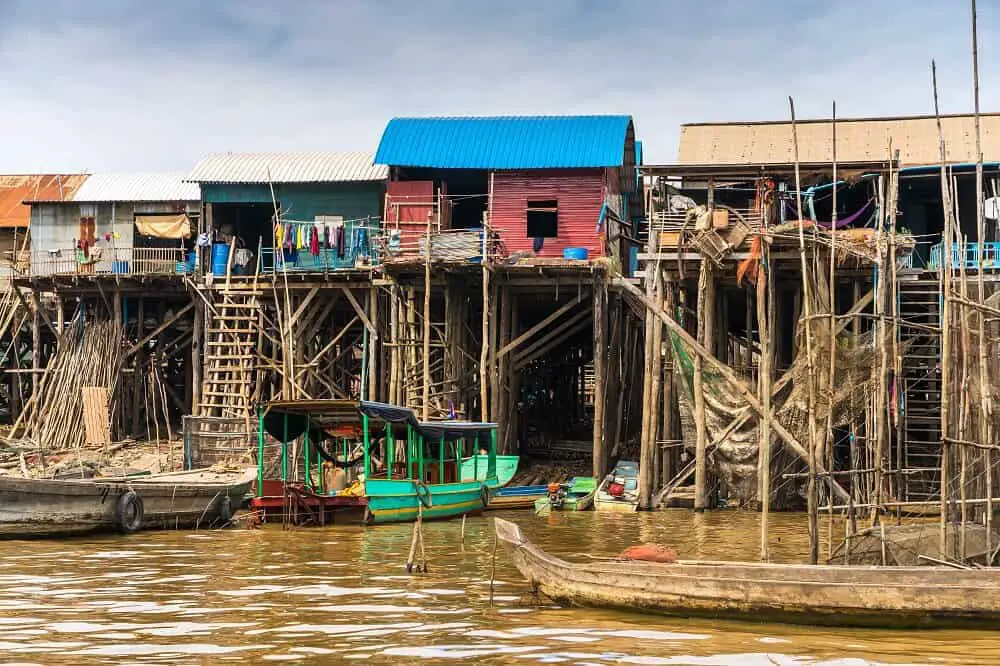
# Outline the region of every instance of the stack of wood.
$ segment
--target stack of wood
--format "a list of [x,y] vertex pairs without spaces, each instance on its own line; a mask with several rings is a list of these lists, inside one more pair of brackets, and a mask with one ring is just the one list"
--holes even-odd
[[[112,321],[97,321],[67,332],[64,342],[50,361],[40,381],[38,391],[20,417],[24,424],[23,438],[45,451],[80,447],[87,441],[85,423],[109,419],[109,414],[85,414],[85,404],[92,407],[102,401],[84,400],[85,389],[103,388],[113,404],[120,362],[124,350]],[[88,397],[93,396],[93,391],[87,390]]]

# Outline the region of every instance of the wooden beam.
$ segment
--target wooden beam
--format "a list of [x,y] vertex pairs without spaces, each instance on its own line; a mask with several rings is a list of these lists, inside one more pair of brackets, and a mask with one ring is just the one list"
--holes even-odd
[[550,339],[550,342],[543,347],[532,353],[527,353],[516,358],[515,363],[515,370],[521,370],[526,365],[541,357],[574,335],[585,329],[591,323],[583,319],[578,319],[576,325],[561,335],[554,339]]
[[289,328],[293,327],[300,317],[315,298],[319,291],[319,287],[313,287],[305,296],[290,318],[288,324]]
[[568,302],[560,307],[555,311],[508,343],[497,352],[497,357],[500,358],[514,350],[534,335],[552,323],[564,314],[571,310],[581,302],[579,296],[574,300]]
[[148,342],[181,319],[189,311],[193,309],[195,304],[192,302],[187,305],[170,318],[161,323],[158,327],[144,337],[131,347],[123,356],[123,360],[128,359],[138,351]]
[[343,292],[350,302],[355,311],[366,327],[368,328],[371,339],[377,339],[377,329],[372,323],[349,287],[341,287]]
[[576,314],[572,317],[567,319],[558,326],[547,333],[515,356],[515,364],[519,367],[523,366],[523,360],[529,357],[536,358],[535,351],[541,347],[546,346],[553,339],[559,337],[560,340],[566,337],[562,333],[590,315],[592,308],[588,306]]

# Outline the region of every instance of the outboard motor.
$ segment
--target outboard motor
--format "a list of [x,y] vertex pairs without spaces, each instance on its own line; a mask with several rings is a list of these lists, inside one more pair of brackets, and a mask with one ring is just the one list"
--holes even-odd
[[566,488],[563,484],[557,483],[551,483],[547,486],[549,502],[552,509],[562,509],[566,495]]

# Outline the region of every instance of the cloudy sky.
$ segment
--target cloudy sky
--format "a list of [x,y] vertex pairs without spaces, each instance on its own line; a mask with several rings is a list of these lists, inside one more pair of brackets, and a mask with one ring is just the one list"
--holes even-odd
[[[943,112],[972,110],[969,4],[966,0],[756,0],[632,0],[621,4],[607,0],[273,0],[175,0],[154,3],[141,0],[0,0],[0,173],[55,171],[188,170],[201,155],[217,151],[374,149],[386,120],[396,115],[632,113],[649,162],[674,162],[679,124],[686,122],[786,119],[788,94],[794,96],[800,117],[825,117],[835,99],[840,117],[932,113],[930,61],[937,58]],[[983,110],[1000,109],[1000,0],[979,0]]]

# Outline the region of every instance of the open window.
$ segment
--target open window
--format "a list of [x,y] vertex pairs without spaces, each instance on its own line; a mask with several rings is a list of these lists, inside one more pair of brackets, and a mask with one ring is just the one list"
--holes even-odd
[[558,236],[558,200],[528,200],[526,209],[527,237],[532,238],[554,238]]

